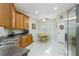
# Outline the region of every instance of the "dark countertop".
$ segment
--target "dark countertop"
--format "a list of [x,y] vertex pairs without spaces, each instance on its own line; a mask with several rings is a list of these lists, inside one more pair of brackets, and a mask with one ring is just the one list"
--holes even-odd
[[28,32],[15,33],[13,31],[12,33],[5,36],[0,37],[0,48],[1,46],[10,45],[15,45],[19,37],[20,38],[21,36],[28,35]]
[[27,35],[27,33],[21,33],[19,34],[12,34],[0,37],[0,42],[2,42],[6,39],[10,39],[18,37],[25,35]]
[[6,39],[13,38],[17,36],[27,35],[29,32],[29,30],[25,30],[21,33],[18,33],[12,32],[9,34],[8,34],[5,36],[0,37],[0,39]]

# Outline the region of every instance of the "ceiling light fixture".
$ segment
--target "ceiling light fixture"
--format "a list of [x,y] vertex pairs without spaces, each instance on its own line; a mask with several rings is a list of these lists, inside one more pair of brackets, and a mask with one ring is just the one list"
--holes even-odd
[[36,9],[35,14],[38,14],[38,11]]
[[58,10],[58,7],[54,7],[54,10]]

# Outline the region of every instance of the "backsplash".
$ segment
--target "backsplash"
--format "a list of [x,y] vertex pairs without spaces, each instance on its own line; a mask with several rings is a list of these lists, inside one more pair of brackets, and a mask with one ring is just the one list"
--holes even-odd
[[0,38],[2,36],[6,36],[8,33],[9,32],[2,27],[0,27]]

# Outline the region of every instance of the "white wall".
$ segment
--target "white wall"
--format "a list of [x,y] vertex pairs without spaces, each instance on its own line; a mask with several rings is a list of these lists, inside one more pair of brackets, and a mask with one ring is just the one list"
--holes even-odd
[[[41,20],[36,19],[32,17],[29,19],[29,33],[33,35],[33,40],[36,41],[38,40],[38,34],[42,32],[43,32],[47,33],[50,40],[55,39],[56,39],[56,20],[54,19],[44,22]],[[32,29],[32,23],[36,24],[36,29]]]
[[[32,34],[33,38],[33,42],[34,41],[38,40],[38,35],[37,37],[38,33],[38,20],[32,17],[30,17],[29,22],[29,34]],[[32,23],[36,24],[36,29],[32,29]]]
[[[65,21],[64,20],[60,20],[60,18],[57,22],[57,41],[60,42],[65,43]],[[62,30],[60,29],[60,25],[63,25],[64,27],[64,29]]]
[[51,19],[53,20],[49,20],[45,22],[41,21],[39,23],[39,32],[37,33],[44,32],[48,34],[49,41],[50,40],[54,39],[52,40],[56,39],[56,19]]

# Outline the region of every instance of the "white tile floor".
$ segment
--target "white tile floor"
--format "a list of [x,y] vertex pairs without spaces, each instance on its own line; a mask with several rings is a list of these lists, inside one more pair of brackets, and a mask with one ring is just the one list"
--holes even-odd
[[64,44],[59,43],[55,40],[51,40],[51,41],[46,42],[48,43],[41,43],[37,41],[32,43],[32,44],[25,48],[29,48],[30,50],[29,54],[27,55],[30,56],[65,56],[65,51]]

